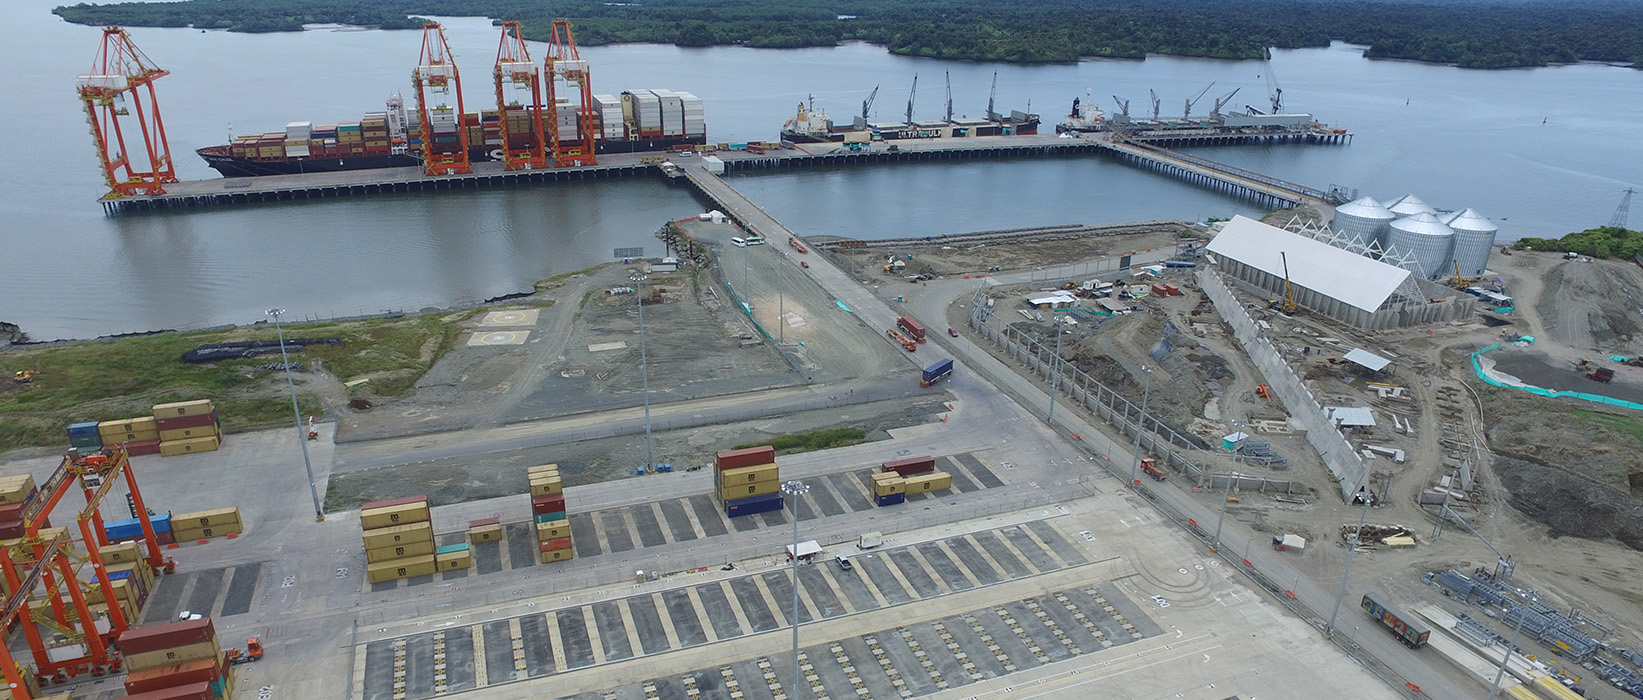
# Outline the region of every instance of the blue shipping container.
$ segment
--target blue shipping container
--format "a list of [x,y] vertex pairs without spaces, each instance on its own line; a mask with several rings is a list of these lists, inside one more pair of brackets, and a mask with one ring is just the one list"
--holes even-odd
[[[141,523],[135,518],[121,520],[105,521],[104,530],[110,539],[125,539],[142,537]],[[151,526],[156,533],[172,532],[171,513],[150,516]]]
[[436,550],[436,554],[446,554],[459,552],[463,552],[469,550],[469,543],[460,543],[440,547]]
[[68,425],[68,433],[71,437],[82,436],[98,436],[98,422],[83,422]]
[[558,511],[556,512],[539,514],[535,516],[535,523],[544,523],[566,519],[565,511]]
[[905,494],[890,494],[888,495],[875,497],[876,504],[880,507],[905,503]]
[[727,517],[736,517],[764,512],[779,510],[783,508],[784,502],[783,494],[778,492],[738,499],[733,499],[725,502],[725,510]]
[[944,359],[922,370],[921,386],[929,386],[946,378],[953,372],[953,361],[950,359]]
[[131,573],[130,571],[120,571],[116,572],[109,572],[108,577],[111,581],[125,579],[130,577]]

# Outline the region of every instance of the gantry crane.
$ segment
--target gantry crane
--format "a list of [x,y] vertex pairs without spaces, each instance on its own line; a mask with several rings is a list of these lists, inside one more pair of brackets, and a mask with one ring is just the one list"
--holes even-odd
[[[125,614],[98,549],[108,543],[98,507],[122,476],[139,519],[146,551],[142,561],[155,570],[170,571],[175,564],[165,559],[123,446],[88,455],[70,452],[23,511],[24,537],[13,546],[0,547],[0,574],[9,593],[0,620],[0,630],[18,621],[30,648],[41,684],[61,683],[84,672],[96,676],[121,670],[122,660],[111,642],[136,623]],[[77,481],[86,505],[75,517],[83,553],[74,550],[74,531],[67,527],[50,528],[49,516]],[[6,645],[0,645],[0,671],[16,699],[28,700],[25,679]],[[85,653],[68,658],[50,652],[66,646],[47,647],[40,631],[42,625],[67,640],[67,647]],[[87,594],[94,585],[106,609],[106,629],[99,629],[102,620],[92,614]],[[41,600],[33,595],[35,587],[44,583],[46,608],[32,609]],[[86,564],[90,564],[91,580],[80,578]]]
[[413,86],[416,94],[424,172],[429,176],[471,173],[468,137],[459,73],[440,24],[430,22],[425,24],[421,53],[417,67],[413,72]]
[[[544,64],[547,89],[547,108],[553,112],[543,116],[549,126],[549,142],[558,166],[596,165],[595,138],[590,75],[587,62],[581,59],[571,30],[572,26],[568,19],[560,18],[554,20],[548,43],[548,53]],[[567,143],[562,141],[559,130],[557,84],[561,79],[569,86],[574,84],[579,92],[580,104],[574,106],[577,131],[575,139]]]
[[506,170],[528,170],[548,167],[542,118],[544,114],[540,75],[530,58],[519,21],[502,21],[502,33],[494,75],[503,157]]
[[[99,162],[110,191],[105,197],[111,199],[137,194],[160,195],[165,193],[164,184],[178,182],[167,142],[153,81],[170,73],[159,68],[139,50],[123,28],[109,26],[103,30],[102,42],[89,75],[79,76],[77,87],[97,149]],[[127,144],[120,117],[133,117],[142,140],[134,157]]]

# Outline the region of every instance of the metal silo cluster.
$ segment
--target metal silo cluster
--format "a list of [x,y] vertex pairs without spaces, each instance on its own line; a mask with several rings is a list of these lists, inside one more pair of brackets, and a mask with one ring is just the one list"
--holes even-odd
[[1361,246],[1368,255],[1378,255],[1388,262],[1408,268],[1425,278],[1435,280],[1453,275],[1457,266],[1461,277],[1478,277],[1486,271],[1499,227],[1471,208],[1454,211],[1439,211],[1411,193],[1382,204],[1369,196],[1338,206],[1330,227],[1340,236],[1338,245]]

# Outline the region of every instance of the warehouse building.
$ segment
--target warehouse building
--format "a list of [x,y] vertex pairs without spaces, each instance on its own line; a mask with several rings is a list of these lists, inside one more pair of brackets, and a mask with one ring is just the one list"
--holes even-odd
[[1418,278],[1410,271],[1238,215],[1213,238],[1207,248],[1216,266],[1228,276],[1274,299],[1284,295],[1286,272],[1297,305],[1356,327],[1379,330],[1455,320],[1476,314],[1476,298]]

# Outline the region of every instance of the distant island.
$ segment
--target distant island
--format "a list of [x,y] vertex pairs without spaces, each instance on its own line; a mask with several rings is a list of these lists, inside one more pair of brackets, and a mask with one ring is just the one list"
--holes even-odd
[[1228,59],[1262,59],[1267,48],[1323,47],[1336,40],[1367,47],[1367,57],[1410,60],[1470,68],[1516,68],[1589,61],[1643,66],[1643,3],[1596,0],[1567,2],[1329,2],[1317,0],[1045,0],[1028,3],[999,0],[661,0],[641,2],[593,2],[520,3],[515,0],[186,0],[61,6],[52,11],[69,22],[94,26],[187,27],[245,32],[299,31],[307,24],[341,24],[392,29],[419,29],[422,16],[480,16],[521,20],[527,36],[546,36],[553,17],[571,18],[579,44],[655,43],[688,46],[738,45],[761,48],[802,48],[861,41],[882,45],[894,54],[945,59],[1031,63],[1065,63],[1087,58],[1143,58],[1149,54]]

